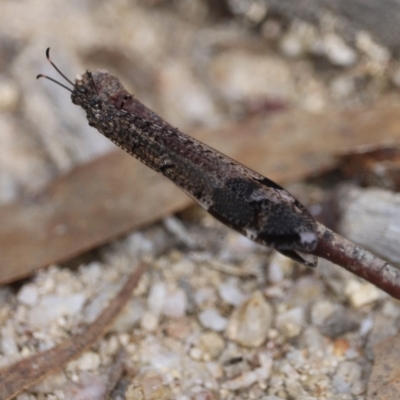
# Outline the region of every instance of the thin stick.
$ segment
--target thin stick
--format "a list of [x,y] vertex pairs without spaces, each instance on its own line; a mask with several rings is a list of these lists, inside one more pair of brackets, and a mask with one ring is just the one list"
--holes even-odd
[[318,223],[318,244],[316,249],[312,254],[328,260],[342,267],[373,284],[397,299],[400,299],[400,271],[385,261],[375,256],[363,248],[342,237],[324,226]]

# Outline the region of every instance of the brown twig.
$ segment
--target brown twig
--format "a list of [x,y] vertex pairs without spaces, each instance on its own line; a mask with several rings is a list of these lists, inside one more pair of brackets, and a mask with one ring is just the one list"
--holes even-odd
[[318,223],[318,246],[312,254],[328,260],[344,268],[378,287],[395,298],[400,300],[400,271],[385,261],[375,256],[363,248],[342,237],[336,233],[330,230],[323,225]]
[[72,359],[78,356],[95,342],[106,330],[119,314],[119,312],[130,298],[132,292],[147,267],[142,263],[131,275],[119,293],[112,299],[110,303],[93,323],[83,332],[72,337],[68,340],[48,350],[39,353],[31,357],[22,360],[0,370],[0,400],[6,400],[11,399],[24,390],[41,380],[49,374],[61,368]]

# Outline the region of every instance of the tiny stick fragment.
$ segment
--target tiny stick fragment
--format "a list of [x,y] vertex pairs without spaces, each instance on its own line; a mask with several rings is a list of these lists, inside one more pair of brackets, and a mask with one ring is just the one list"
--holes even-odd
[[[317,256],[326,258],[368,280],[397,298],[400,298],[400,279],[395,269],[359,247],[322,227],[311,216],[303,205],[289,193],[274,182],[210,147],[179,131],[128,93],[117,78],[103,70],[92,72],[88,71],[73,84],[71,101],[85,109],[89,125],[94,127],[117,145],[151,168],[167,177],[192,198],[203,208],[220,221],[258,243],[271,247],[296,261],[312,267],[317,266]],[[51,64],[61,73],[50,59],[48,48],[46,55]],[[70,84],[72,83],[61,74]],[[385,277],[380,276],[384,272]]]
[[99,316],[85,331],[50,349],[39,353],[31,357],[22,360],[0,370],[0,399],[5,400],[12,398],[44,378],[49,374],[63,367],[66,363],[80,355],[85,350],[93,344],[105,331],[110,326],[131,296],[133,290],[146,269],[146,264],[140,264],[134,272],[129,277],[120,292],[112,299],[110,303]]

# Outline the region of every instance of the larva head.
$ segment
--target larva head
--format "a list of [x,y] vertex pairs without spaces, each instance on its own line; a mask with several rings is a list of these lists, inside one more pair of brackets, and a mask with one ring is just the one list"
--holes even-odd
[[38,75],[37,78],[43,77],[57,84],[71,92],[71,98],[73,103],[82,107],[88,112],[101,108],[101,103],[106,101],[109,105],[113,105],[120,109],[125,98],[130,97],[128,92],[123,87],[117,78],[111,75],[106,71],[102,70],[94,72],[93,73],[88,71],[82,76],[77,78],[74,83],[64,75],[61,71],[52,61],[49,54],[50,48],[46,49],[46,56],[49,62],[62,77],[73,87],[72,89],[52,78],[42,74]]
[[77,78],[71,95],[71,99],[73,103],[82,107],[88,111],[88,108],[92,108],[97,106],[101,103],[106,102],[115,106],[118,106],[118,101],[121,97],[121,93],[127,93],[121,84],[118,78],[114,77],[104,70],[98,70],[100,71],[92,72],[88,71],[81,77]]

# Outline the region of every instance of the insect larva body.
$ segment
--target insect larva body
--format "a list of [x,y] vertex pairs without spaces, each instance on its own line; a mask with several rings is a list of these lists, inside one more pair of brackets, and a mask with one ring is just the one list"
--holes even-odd
[[111,75],[107,71],[87,72],[74,83],[67,78],[50,59],[48,48],[46,54],[48,60],[64,79],[74,87],[71,89],[50,77],[43,75],[37,76],[47,78],[70,91],[73,103],[80,106],[86,111],[88,122],[117,145],[151,168],[167,177],[197,202],[201,206],[220,221],[258,243],[273,247],[285,255],[308,266],[317,266],[317,257],[311,254],[318,245],[317,224],[304,207],[287,191],[272,181],[210,147],[179,131],[128,93],[117,78]]
[[317,244],[316,223],[306,210],[292,195],[275,183],[215,150],[174,128],[128,93],[123,87],[117,78],[104,71],[93,72],[87,72],[75,83],[71,98],[73,102],[86,110],[88,122],[120,147],[154,170],[163,174],[183,190],[211,214],[222,222],[257,242],[274,248],[286,255],[309,266],[316,266],[317,257],[304,254],[313,251]]

